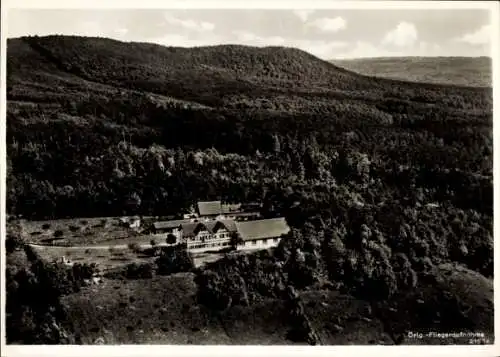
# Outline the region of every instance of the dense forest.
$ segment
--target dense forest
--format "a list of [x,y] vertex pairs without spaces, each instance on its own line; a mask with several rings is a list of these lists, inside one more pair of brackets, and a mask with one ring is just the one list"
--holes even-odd
[[[284,215],[293,229],[289,238],[270,256],[214,265],[199,274],[200,303],[221,307],[244,301],[247,305],[259,296],[281,296],[289,285],[301,290],[324,279],[356,296],[371,296],[375,302],[388,300],[428,279],[433,268],[445,263],[458,263],[491,279],[493,274],[492,89],[405,82],[358,75],[294,49],[271,47],[217,46],[186,49],[91,38],[54,36],[13,39],[7,43],[8,86],[7,131],[7,213],[34,219],[132,214],[155,215],[175,214],[201,199],[220,199],[232,202],[260,200],[264,203],[265,217]],[[457,319],[452,313],[447,322]]]

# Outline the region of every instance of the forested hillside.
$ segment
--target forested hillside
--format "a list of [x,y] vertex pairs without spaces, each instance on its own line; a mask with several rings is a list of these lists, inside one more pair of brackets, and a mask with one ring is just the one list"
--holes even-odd
[[[7,213],[33,219],[131,214],[157,215],[174,214],[201,199],[219,199],[236,202],[263,200],[266,216],[284,215],[294,231],[272,256],[214,265],[199,274],[200,302],[211,306],[251,304],[262,296],[280,298],[290,285],[299,289],[326,281],[358,297],[371,296],[375,302],[393,298],[394,304],[404,304],[405,293],[420,283],[431,287],[443,270],[442,264],[458,263],[491,279],[493,271],[492,89],[413,83],[358,75],[295,49],[272,47],[217,46],[186,49],[92,38],[54,36],[11,39],[7,45],[8,82],[7,135]],[[442,318],[449,324],[462,316],[459,327],[472,328],[469,315],[463,317],[462,305]],[[431,293],[421,290],[427,305],[404,307],[414,317],[421,308],[432,309]],[[419,326],[430,326],[430,320],[419,320]],[[436,298],[445,306],[449,296]],[[227,288],[244,285],[237,293]],[[248,291],[246,299],[240,296],[241,291]],[[381,316],[390,312],[379,308]]]

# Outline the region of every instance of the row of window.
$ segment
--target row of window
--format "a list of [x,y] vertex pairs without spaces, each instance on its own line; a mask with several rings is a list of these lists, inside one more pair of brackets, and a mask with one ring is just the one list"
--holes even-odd
[[203,233],[199,234],[192,239],[198,241],[202,240],[217,239],[226,238],[230,238],[230,234],[225,232],[219,234],[211,235],[207,233]]
[[[201,248],[205,248],[223,246],[229,246],[231,242],[217,242],[219,243],[214,243],[194,244],[190,244],[189,247],[190,249]],[[272,239],[263,239],[262,242],[264,245],[269,243],[267,242],[271,240],[275,243],[279,243],[279,238],[274,238]],[[245,242],[245,245],[257,245],[258,240],[253,240],[250,242]]]
[[199,244],[189,245],[188,248],[191,249],[201,248],[218,247],[222,247],[229,246],[230,244],[229,242],[225,242],[223,243],[217,243],[203,244]]
[[[262,244],[266,244],[272,239],[263,239],[262,242]],[[275,243],[278,243],[279,242],[279,238],[274,238],[271,240]],[[253,245],[257,245],[257,240],[252,240],[251,243]],[[250,242],[248,242],[248,244],[249,246]],[[245,243],[246,244],[247,246],[247,243]]]

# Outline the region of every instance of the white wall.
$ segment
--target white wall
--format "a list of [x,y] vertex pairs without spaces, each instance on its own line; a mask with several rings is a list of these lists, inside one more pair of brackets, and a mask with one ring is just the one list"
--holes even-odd
[[[196,237],[191,238],[187,241],[188,245],[188,250],[194,252],[198,252],[214,250],[219,250],[230,246],[230,236],[222,237],[222,233],[229,233],[225,229],[221,229],[215,234],[210,234],[206,231],[200,231]],[[202,243],[206,247],[196,248],[191,248],[195,245],[201,245]],[[205,236],[205,243],[200,238],[201,234]],[[214,244],[215,246],[210,246]]]
[[[188,247],[188,251],[194,253],[204,252],[209,251],[217,251],[226,248],[230,247],[230,246],[229,242],[222,242],[228,244],[225,246],[222,245],[213,247],[194,248],[189,248],[189,245]],[[210,244],[212,244],[211,242]]]
[[276,242],[274,238],[267,238],[267,240],[261,239],[262,240],[245,241],[243,245],[238,245],[238,250],[251,250],[266,249],[277,246],[279,244],[280,238],[279,239],[278,237]]

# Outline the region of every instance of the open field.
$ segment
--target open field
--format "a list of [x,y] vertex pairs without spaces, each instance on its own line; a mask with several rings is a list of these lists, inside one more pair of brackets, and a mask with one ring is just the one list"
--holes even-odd
[[[39,254],[44,260],[48,261],[59,260],[63,256],[73,262],[78,263],[97,264],[101,271],[105,271],[123,266],[132,263],[138,263],[153,262],[156,257],[153,257],[139,253],[133,252],[127,245],[119,244],[120,245],[98,246],[72,246],[66,247],[35,245],[31,245]],[[195,267],[199,267],[207,263],[213,262],[223,257],[225,253],[213,252],[207,252],[203,253],[193,253],[192,255]],[[150,243],[139,244],[142,249],[146,249],[151,247]],[[162,246],[166,244],[158,244],[158,246]]]
[[[235,306],[221,312],[211,311],[197,304],[195,296],[197,287],[193,280],[194,275],[190,273],[179,273],[167,277],[157,276],[152,279],[138,280],[105,280],[102,285],[86,288],[78,293],[65,297],[63,301],[67,308],[71,319],[77,322],[75,326],[76,334],[83,344],[99,342],[107,344],[128,343],[173,344],[258,344],[262,345],[281,344],[294,344],[286,337],[291,327],[285,305],[280,299],[266,299],[262,302],[251,306]],[[303,293],[305,311],[318,331],[325,329],[321,334],[322,342],[330,344],[371,344],[375,343],[392,344],[390,337],[383,332],[382,323],[375,318],[369,320],[359,312],[367,310],[367,303],[357,300],[352,297],[331,292],[315,290]],[[349,339],[342,338],[347,335]]]
[[85,263],[90,264],[95,263],[102,272],[104,272],[127,265],[131,263],[138,263],[153,262],[154,258],[144,255],[135,253],[126,246],[116,248],[112,247],[63,247],[43,246],[31,245],[43,260],[49,261],[60,260],[62,256],[75,263]]
[[[141,235],[143,227],[133,228],[128,227],[120,220],[128,217],[96,217],[94,218],[83,218],[33,221],[23,220],[21,223],[23,231],[29,242],[40,244],[79,246],[125,244],[136,242],[140,244],[150,242],[151,237]],[[154,217],[144,217],[142,221],[147,223]]]
[[64,300],[72,320],[77,321],[76,332],[83,344],[94,343],[99,339],[106,344],[127,343],[176,344],[279,344],[287,343],[286,338],[287,327],[283,322],[283,307],[271,301],[262,305],[249,308],[236,307],[221,315],[210,311],[196,303],[195,295],[197,287],[193,280],[194,274],[182,273],[166,277],[156,277],[152,279],[119,281],[107,280],[100,286],[86,289],[77,294],[67,296]]

